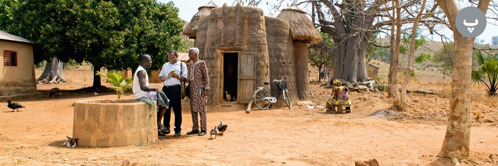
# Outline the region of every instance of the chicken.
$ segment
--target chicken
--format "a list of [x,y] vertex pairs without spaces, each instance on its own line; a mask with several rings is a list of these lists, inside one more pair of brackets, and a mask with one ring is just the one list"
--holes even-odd
[[211,139],[213,135],[215,135],[215,139],[216,139],[217,131],[217,127],[215,126],[210,132]]
[[226,96],[225,101],[231,101],[232,98],[230,94],[226,91],[225,92]]
[[224,135],[223,134],[226,130],[227,129],[227,125],[223,125],[223,123],[224,122],[220,121],[220,124],[217,128],[220,133],[220,135]]
[[15,109],[16,110],[19,111],[18,108],[25,108],[25,107],[17,103],[11,103],[11,101],[10,100],[6,101],[8,102],[8,107],[12,109],[13,109],[12,111],[13,113]]
[[305,105],[307,106],[308,114],[311,114],[311,110],[314,109],[315,106],[313,105]]

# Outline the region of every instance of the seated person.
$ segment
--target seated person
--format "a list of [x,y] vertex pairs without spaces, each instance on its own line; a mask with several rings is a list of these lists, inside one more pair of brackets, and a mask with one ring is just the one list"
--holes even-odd
[[[158,92],[157,88],[149,86],[148,75],[146,69],[150,68],[152,61],[150,55],[146,54],[140,55],[140,64],[134,74],[133,83],[133,88],[132,88],[134,95],[137,100],[142,100],[146,99],[156,101],[158,102],[158,109],[157,124],[159,129],[158,133],[160,136],[164,136],[163,132],[164,128],[161,123],[161,117],[163,117],[169,103],[169,101],[162,92]],[[159,97],[158,96],[159,93]],[[159,98],[159,102],[158,99]]]
[[[348,93],[348,88],[344,86],[342,86],[342,82],[339,80],[337,79],[333,81],[333,83],[332,98],[328,99],[327,104],[327,110],[329,111],[334,110],[335,112],[335,106],[345,106],[350,107],[351,103],[347,91]],[[341,108],[339,111],[340,111],[343,109]]]

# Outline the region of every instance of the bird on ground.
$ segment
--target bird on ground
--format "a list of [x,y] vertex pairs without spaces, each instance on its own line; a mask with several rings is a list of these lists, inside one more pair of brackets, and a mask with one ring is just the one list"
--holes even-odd
[[7,101],[8,103],[8,107],[12,109],[13,109],[12,111],[13,113],[15,109],[16,110],[19,111],[18,107],[19,108],[25,108],[25,107],[17,103],[13,103],[9,100]]
[[217,127],[215,126],[210,132],[211,139],[213,135],[215,135],[215,139],[216,139],[217,131]]
[[225,101],[231,101],[232,98],[230,94],[226,91],[225,92],[226,96]]
[[224,125],[222,121],[220,121],[220,124],[217,128],[220,133],[220,135],[224,135],[223,134],[226,130],[227,129],[227,125]]
[[313,105],[309,106],[311,105],[306,105],[308,110],[308,114],[311,114],[311,110],[314,109],[315,106]]

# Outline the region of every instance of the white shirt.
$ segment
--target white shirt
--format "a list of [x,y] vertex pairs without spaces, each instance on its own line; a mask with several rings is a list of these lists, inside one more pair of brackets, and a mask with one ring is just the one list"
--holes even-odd
[[188,70],[186,64],[181,62],[182,61],[176,60],[178,61],[174,64],[172,64],[169,62],[164,64],[159,75],[160,78],[164,76],[166,76],[166,78],[163,83],[163,85],[167,86],[180,85],[180,80],[176,78],[170,77],[168,77],[168,73],[172,71],[173,70],[175,70],[175,74],[180,75],[178,76],[187,78],[188,74]]
[[146,82],[146,86],[150,86],[149,85],[148,75],[145,69],[141,66],[139,66],[135,72],[134,74],[133,83],[133,88],[132,88],[135,98],[137,99],[141,98],[146,95],[146,92],[142,90],[141,91],[139,80],[137,73],[140,71],[144,71],[145,75]]

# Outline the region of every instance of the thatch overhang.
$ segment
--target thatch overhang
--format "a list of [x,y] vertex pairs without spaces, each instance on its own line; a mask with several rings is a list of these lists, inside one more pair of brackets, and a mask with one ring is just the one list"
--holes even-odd
[[315,28],[312,22],[305,12],[298,8],[297,6],[293,5],[293,6],[283,9],[277,17],[277,18],[288,21],[290,25],[290,32],[293,39],[293,40],[307,43],[311,43],[311,44],[320,42],[322,39],[320,35],[316,29]]
[[190,38],[196,38],[198,26],[199,21],[200,17],[204,16],[209,15],[211,10],[218,7],[213,1],[210,1],[210,2],[198,8],[198,11],[191,20],[189,24],[183,28],[183,34],[189,37]]

